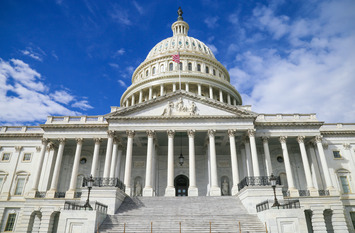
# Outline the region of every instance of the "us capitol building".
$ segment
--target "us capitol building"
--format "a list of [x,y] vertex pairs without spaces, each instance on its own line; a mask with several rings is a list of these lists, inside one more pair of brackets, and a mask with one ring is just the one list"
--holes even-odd
[[[354,232],[355,218],[355,185],[353,175],[355,171],[355,124],[331,124],[318,121],[315,114],[262,114],[251,111],[251,106],[244,105],[239,92],[230,83],[229,73],[204,43],[188,35],[189,25],[185,22],[180,8],[177,21],[171,25],[173,35],[154,46],[132,75],[132,84],[122,95],[119,107],[111,107],[110,113],[98,116],[49,116],[44,124],[37,126],[0,126],[0,232],[178,232],[179,228],[184,232],[267,232],[340,232]],[[174,62],[171,56],[179,53],[180,63]]]

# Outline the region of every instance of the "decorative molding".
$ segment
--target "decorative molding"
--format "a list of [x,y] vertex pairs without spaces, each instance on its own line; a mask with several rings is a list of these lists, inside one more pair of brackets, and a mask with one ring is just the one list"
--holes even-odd
[[167,130],[168,137],[174,137],[175,134],[175,130]]
[[154,137],[155,135],[155,131],[153,130],[147,130],[146,132],[148,137]]
[[187,133],[189,137],[194,137],[195,135],[195,130],[187,130]]
[[115,136],[115,132],[111,130],[107,130],[108,137],[111,138]]
[[47,138],[42,138],[41,140],[43,145],[49,142],[49,139]]
[[174,102],[170,101],[169,100],[167,106],[165,107],[161,116],[181,115],[186,115],[193,116],[200,115],[196,112],[197,110],[197,108],[195,102],[192,101],[189,106],[185,106],[184,101],[181,96],[178,101]]
[[287,137],[288,136],[280,136],[279,140],[281,144],[286,143]]
[[128,137],[133,138],[135,135],[135,131],[133,130],[127,130],[126,133]]
[[37,152],[40,152],[41,150],[41,146],[37,146],[35,147]]
[[305,136],[299,136],[297,137],[297,141],[300,145],[300,143],[304,143]]
[[254,137],[255,135],[255,131],[257,130],[253,129],[249,129],[248,128],[247,133],[249,137]]
[[77,144],[81,144],[82,146],[83,140],[84,142],[83,138],[75,138],[75,142],[76,140]]
[[343,143],[343,148],[346,150],[350,150],[350,144],[348,143]]
[[238,131],[235,129],[228,129],[228,132],[227,130],[229,137],[234,137],[236,132]]
[[214,137],[216,132],[216,130],[212,129],[208,129],[207,133],[209,136],[210,137]]
[[268,141],[269,137],[265,136],[263,136],[262,139],[263,143],[268,143]]
[[96,143],[101,143],[102,142],[102,138],[93,138],[93,139],[96,145]]
[[315,142],[318,143],[322,143],[323,136],[321,135],[316,135],[315,138]]
[[[54,150],[55,146],[56,145],[52,142],[49,142],[47,145],[47,151]],[[65,142],[65,138],[63,142],[60,143],[64,143]]]
[[22,150],[23,146],[16,146],[14,147],[16,152],[20,152]]
[[61,143],[65,143],[66,141],[66,139],[64,138],[60,138],[57,140]]

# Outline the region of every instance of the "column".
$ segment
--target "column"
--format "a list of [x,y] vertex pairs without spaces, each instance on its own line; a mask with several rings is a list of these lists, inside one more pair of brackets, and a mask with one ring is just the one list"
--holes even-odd
[[139,92],[139,103],[142,103],[143,99],[143,92],[141,89]]
[[223,93],[221,89],[219,91],[219,96],[220,102],[223,102]]
[[255,138],[254,133],[255,135],[255,129],[249,129],[248,132],[248,134],[250,142],[251,155],[252,159],[253,169],[254,175],[255,177],[260,176],[260,174],[257,151],[256,146]]
[[152,99],[153,89],[152,91],[152,87],[153,86],[149,87],[149,95],[148,99],[151,100]]
[[127,130],[126,132],[127,136],[127,142],[126,157],[125,170],[124,183],[126,187],[125,191],[127,195],[131,196],[131,178],[132,160],[133,141],[133,140],[135,133],[135,132],[131,130]]
[[310,167],[306,151],[304,143],[305,136],[298,136],[297,139],[300,148],[303,166],[305,173],[307,188],[310,192],[311,196],[318,196],[318,194],[317,189],[316,191],[313,184],[312,177]]
[[98,166],[99,158],[99,152],[100,146],[102,139],[100,138],[94,138],[95,145],[94,147],[93,160],[91,170],[91,174],[93,178],[94,176],[94,178],[98,176],[97,170]]
[[200,95],[201,97],[202,93],[201,88],[201,84],[199,82],[198,84],[198,95]]
[[169,130],[167,131],[168,137],[168,156],[167,175],[167,185],[165,193],[165,196],[175,196],[174,177],[174,139],[175,131],[173,130]]
[[77,179],[80,161],[81,152],[82,148],[83,139],[81,138],[76,138],[77,145],[74,159],[73,166],[70,183],[69,189],[66,193],[66,197],[69,198],[74,198],[74,196],[76,189],[77,183]]
[[236,195],[238,192],[239,175],[237,159],[236,145],[235,142],[235,134],[236,130],[234,129],[229,129],[228,132],[230,143],[231,162],[232,168],[233,185],[232,190],[232,195]]
[[163,96],[164,94],[164,86],[162,83],[160,86],[160,96]]
[[327,232],[324,218],[323,211],[325,210],[321,209],[312,209],[312,224],[313,232],[316,233],[322,233]]
[[119,142],[118,138],[114,138],[113,141],[113,146],[111,162],[110,172],[110,176],[108,177],[112,178],[115,178],[116,165],[117,161],[118,149]]
[[148,138],[147,143],[147,152],[146,169],[145,186],[143,190],[143,196],[153,196],[152,179],[152,170],[153,156],[154,138],[155,132],[152,130],[148,130],[147,133]]
[[58,183],[60,171],[62,160],[64,149],[65,142],[65,138],[60,138],[59,140],[59,144],[57,156],[54,169],[52,178],[51,187],[49,191],[47,192],[46,197],[53,198],[55,197],[55,194],[57,190]]
[[120,180],[121,178],[121,166],[122,156],[123,150],[123,146],[120,142],[118,145],[117,157],[116,166],[115,173],[115,177],[119,178]]
[[186,92],[189,92],[189,83],[187,81],[185,84],[185,88]]
[[292,172],[291,165],[287,148],[286,141],[287,137],[285,136],[281,136],[279,139],[279,140],[281,144],[283,155],[285,166],[286,175],[287,177],[288,187],[290,194],[291,197],[295,197],[298,196],[298,190],[295,188],[294,183],[293,176]]
[[110,168],[112,156],[113,142],[114,135],[114,131],[109,130],[107,131],[108,137],[107,146],[105,159],[104,170],[103,177],[104,179],[109,178]]
[[251,157],[250,144],[248,139],[246,137],[244,140],[245,152],[246,162],[247,176],[253,176],[252,157],[251,159]]
[[217,166],[216,156],[215,141],[215,134],[216,130],[214,130],[210,129],[209,131],[208,129],[209,143],[210,150],[211,170],[211,181],[210,196],[221,196],[221,190],[219,186],[218,185]]
[[195,143],[194,145],[195,130],[189,130],[187,131],[189,143],[189,181],[188,196],[198,196],[198,189],[196,185],[196,179],[195,152]]
[[233,105],[237,106],[235,105],[237,105],[237,102],[235,98],[233,100]]
[[231,97],[229,93],[228,93],[227,98],[227,102],[230,106],[231,104]]
[[327,188],[329,191],[331,196],[332,195],[338,195],[338,194],[337,190],[335,190],[332,184],[331,177],[330,178],[329,168],[327,164],[323,148],[322,141],[322,137],[321,135],[317,135],[315,138],[320,159],[323,172]]
[[273,172],[271,158],[269,148],[268,141],[268,137],[262,137],[263,143],[263,145],[266,163],[264,164],[266,164],[267,176],[271,176],[271,175]]
[[176,83],[173,83],[173,92],[177,91],[176,90]]
[[38,167],[36,169],[35,175],[32,187],[32,190],[30,191],[29,196],[33,198],[35,197],[36,191],[38,191],[38,187],[41,174],[43,165],[44,158],[48,142],[48,139],[46,138],[42,138],[42,144],[39,159],[38,163]]
[[212,86],[209,86],[209,91],[210,99],[213,99],[213,90]]
[[135,103],[135,98],[134,93],[131,98],[131,105],[132,107]]

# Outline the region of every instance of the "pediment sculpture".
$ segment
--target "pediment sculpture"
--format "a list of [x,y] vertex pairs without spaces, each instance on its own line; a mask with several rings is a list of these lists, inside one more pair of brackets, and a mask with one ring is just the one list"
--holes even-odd
[[182,115],[191,116],[198,115],[197,111],[197,107],[194,101],[191,102],[187,104],[189,105],[185,105],[184,101],[181,97],[175,102],[169,101],[167,105],[164,109],[162,115],[163,116]]

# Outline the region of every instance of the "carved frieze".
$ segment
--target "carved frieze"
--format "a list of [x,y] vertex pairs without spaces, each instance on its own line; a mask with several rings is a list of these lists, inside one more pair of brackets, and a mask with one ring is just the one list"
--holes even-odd
[[168,103],[166,107],[164,109],[162,114],[160,115],[164,116],[181,115],[192,116],[199,115],[197,112],[197,107],[195,103],[195,102],[192,101],[185,105],[184,100],[180,97],[177,102],[168,101]]

